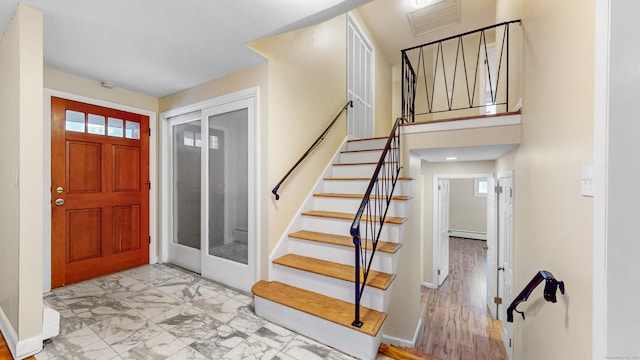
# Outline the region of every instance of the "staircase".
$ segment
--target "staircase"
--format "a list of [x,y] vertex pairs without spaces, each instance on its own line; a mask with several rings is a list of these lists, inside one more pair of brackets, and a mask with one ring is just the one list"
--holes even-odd
[[[391,290],[396,271],[403,230],[409,207],[411,185],[409,179],[399,177],[381,234],[361,301],[360,320],[363,324],[361,328],[353,327],[355,286],[354,249],[352,238],[349,234],[350,227],[388,138],[369,139],[348,141],[344,150],[337,155],[325,178],[317,186],[318,191],[308,200],[309,210],[301,212],[293,223],[299,225],[283,241],[279,246],[284,254],[272,260],[271,282],[261,281],[255,284],[252,290],[255,297],[255,311],[260,316],[360,359],[374,359],[381,343],[383,326],[387,315]],[[363,216],[363,221],[370,220]]]

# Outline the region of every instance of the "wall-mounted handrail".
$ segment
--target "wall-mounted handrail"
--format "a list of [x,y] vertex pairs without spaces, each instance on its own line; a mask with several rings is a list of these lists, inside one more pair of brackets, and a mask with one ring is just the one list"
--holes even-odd
[[[481,28],[402,50],[402,106],[403,116],[411,122],[415,122],[415,116],[434,114],[443,112],[479,108],[485,108],[489,106],[504,106],[504,111],[509,111],[509,62],[510,24],[522,22],[519,20],[514,20]],[[482,62],[479,60],[488,58],[488,46],[491,42],[495,42],[497,69],[492,69],[487,61]],[[486,73],[485,89],[480,89],[480,76]],[[487,97],[481,102],[480,92],[487,93]],[[463,88],[457,91],[456,85]],[[498,30],[502,30],[500,39]]]
[[324,139],[330,130],[337,121],[342,113],[346,111],[349,107],[353,107],[353,103],[350,99],[341,109],[327,127],[309,148],[300,158],[289,170],[272,190],[276,200],[279,200],[280,195],[277,193],[280,187],[288,177],[297,167]]
[[565,287],[563,281],[556,280],[551,272],[544,270],[540,270],[525,287],[513,301],[507,309],[507,322],[513,322],[513,311],[514,311],[522,315],[523,319],[525,319],[524,312],[516,310],[517,305],[522,302],[527,301],[533,290],[545,279],[544,298],[546,301],[554,303],[557,301],[556,296],[556,292],[559,287],[561,293],[565,294]]
[[[370,181],[362,201],[351,226],[350,231],[355,248],[355,310],[353,326],[358,327],[362,326],[360,319],[360,302],[367,280],[378,242],[401,167],[400,136],[400,130],[399,125],[404,122],[405,118],[398,118],[394,124]],[[364,221],[364,231],[361,230]],[[364,240],[366,246],[361,246]]]

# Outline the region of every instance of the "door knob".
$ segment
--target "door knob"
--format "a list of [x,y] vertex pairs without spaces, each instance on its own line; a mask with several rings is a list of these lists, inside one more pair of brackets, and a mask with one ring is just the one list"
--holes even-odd
[[59,198],[55,200],[55,204],[58,206],[60,206],[64,204],[64,199]]

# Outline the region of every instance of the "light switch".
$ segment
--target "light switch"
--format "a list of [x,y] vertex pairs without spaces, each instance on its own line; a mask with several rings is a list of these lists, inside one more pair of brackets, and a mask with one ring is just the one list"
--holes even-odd
[[593,166],[586,166],[582,168],[581,187],[581,191],[583,196],[594,197],[593,170]]

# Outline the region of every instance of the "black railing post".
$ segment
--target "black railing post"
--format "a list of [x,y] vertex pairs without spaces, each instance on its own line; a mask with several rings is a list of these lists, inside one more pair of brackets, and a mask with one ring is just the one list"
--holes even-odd
[[355,305],[354,320],[351,325],[358,328],[361,328],[363,324],[360,318],[360,263],[360,259],[361,243],[360,242],[359,227],[355,236],[352,233],[355,250],[355,299],[354,303]]

